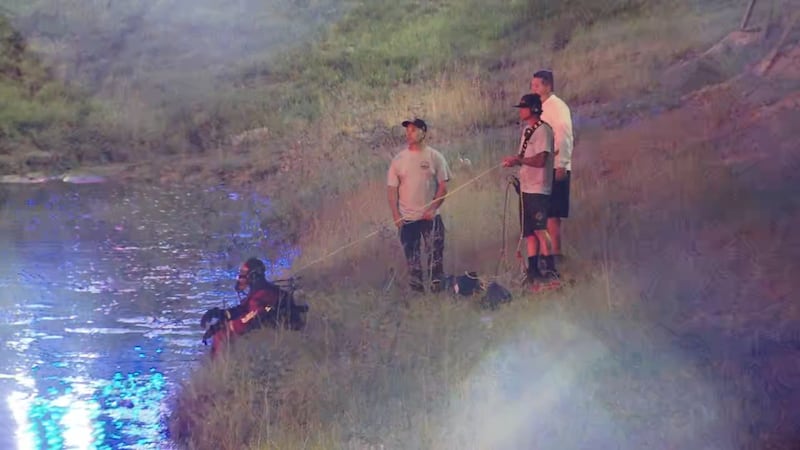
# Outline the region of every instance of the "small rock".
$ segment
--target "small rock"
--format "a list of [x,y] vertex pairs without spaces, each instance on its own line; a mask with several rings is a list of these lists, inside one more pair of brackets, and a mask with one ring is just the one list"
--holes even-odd
[[66,183],[79,184],[85,184],[102,183],[107,181],[105,177],[97,175],[91,174],[66,174],[62,176],[61,181]]
[[0,183],[21,184],[30,184],[43,183],[49,181],[54,178],[40,174],[32,173],[31,174],[21,175],[6,175],[0,176]]

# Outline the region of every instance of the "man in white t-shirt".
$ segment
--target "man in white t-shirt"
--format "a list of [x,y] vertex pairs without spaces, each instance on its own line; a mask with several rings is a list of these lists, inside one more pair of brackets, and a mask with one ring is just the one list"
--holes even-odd
[[573,146],[573,127],[570,109],[565,102],[554,94],[554,80],[553,73],[548,70],[541,70],[533,74],[530,85],[531,92],[540,96],[542,100],[542,120],[552,127],[554,134],[554,151],[555,157],[554,164],[553,187],[550,199],[547,229],[552,241],[553,255],[562,255],[561,240],[561,219],[569,217],[569,208],[571,165]]
[[[526,239],[528,260],[526,283],[533,284],[544,282],[557,282],[558,278],[554,259],[551,254],[550,241],[547,230],[547,216],[552,185],[553,167],[553,131],[549,125],[541,120],[542,104],[540,97],[536,94],[525,94],[515,107],[519,109],[519,118],[525,124],[517,154],[503,159],[503,167],[520,166],[519,175],[519,182],[521,201],[522,236]],[[544,263],[544,271],[540,270],[540,262]]]
[[424,141],[428,128],[424,120],[418,119],[403,121],[402,125],[406,130],[407,147],[393,158],[387,174],[388,201],[394,222],[398,228],[405,255],[409,268],[409,284],[412,290],[424,293],[423,274],[421,262],[420,241],[424,242],[425,252],[428,256],[428,266],[430,270],[431,291],[436,292],[441,290],[443,275],[443,260],[445,229],[438,211],[447,193],[447,183],[451,176],[446,160],[440,152],[426,145]]

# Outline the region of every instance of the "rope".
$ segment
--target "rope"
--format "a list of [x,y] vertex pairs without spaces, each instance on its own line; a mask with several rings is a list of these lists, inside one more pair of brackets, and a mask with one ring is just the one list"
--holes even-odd
[[516,255],[519,261],[519,268],[521,273],[524,274],[526,273],[527,269],[526,261],[522,258],[522,244],[525,239],[524,236],[524,217],[525,211],[523,198],[523,194],[521,190],[521,184],[520,189],[518,193],[518,197],[519,225],[520,232],[519,239],[517,244]]
[[495,275],[495,279],[499,274],[500,268],[506,258],[507,236],[507,217],[509,193],[510,188],[515,184],[515,178],[512,176],[508,176],[504,196],[501,233],[501,244],[500,255],[496,266]]
[[[295,274],[299,273],[308,268],[320,262],[330,258],[346,249],[365,241],[378,234],[383,230],[383,226],[354,241],[341,246],[330,252],[307,263],[296,270]],[[490,173],[496,169],[502,167],[502,162],[485,170],[454,189],[443,196],[433,199],[422,207],[426,208],[437,201],[446,199]],[[393,281],[394,275],[393,273],[391,282]]]
[[[495,278],[499,275],[500,268],[503,262],[506,258],[507,234],[507,218],[509,191],[511,187],[519,182],[517,178],[513,176],[508,176],[504,199],[504,205],[502,219],[502,223],[501,246],[500,255],[495,272]],[[520,265],[523,273],[525,270],[525,264],[521,257],[521,246],[523,239],[523,218],[524,206],[522,199],[521,193],[518,192],[518,199],[520,236],[517,243],[516,254],[517,258],[520,259]]]
[[[385,228],[381,227],[354,241],[341,246],[330,252],[313,260],[297,269],[294,273],[298,273],[312,266],[332,257],[337,254],[349,248],[365,241],[380,233]],[[453,195],[496,169],[502,167],[502,162],[485,170],[476,176],[465,182],[443,196],[433,199],[422,207],[426,208],[439,200],[443,200]]]

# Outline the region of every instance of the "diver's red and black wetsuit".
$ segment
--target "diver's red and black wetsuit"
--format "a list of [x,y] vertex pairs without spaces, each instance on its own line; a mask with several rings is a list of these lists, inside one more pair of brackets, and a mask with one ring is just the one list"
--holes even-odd
[[205,313],[200,324],[204,327],[214,319],[219,321],[207,329],[204,341],[209,337],[213,337],[212,350],[213,355],[231,338],[239,336],[253,329],[260,327],[264,322],[274,318],[282,291],[279,287],[265,280],[265,264],[256,258],[251,258],[241,266],[238,278],[234,288],[239,293],[247,291],[248,293],[244,300],[236,306],[228,309],[213,308]]
[[264,321],[269,318],[270,312],[277,306],[281,289],[264,281],[263,286],[258,286],[260,282],[255,284],[245,299],[238,305],[223,311],[224,316],[219,328],[213,335],[212,354],[217,352],[220,347],[230,338],[240,336],[251,330],[261,327]]
[[227,309],[214,308],[207,310],[201,319],[200,324],[206,331],[203,337],[203,343],[207,343],[207,339],[212,338],[212,356],[232,338],[235,338],[264,325],[269,325],[275,327],[282,326],[288,329],[299,330],[305,326],[305,316],[309,306],[296,304],[293,297],[294,288],[288,291],[266,280],[264,263],[254,257],[242,264],[234,289],[240,294],[247,292],[246,297],[237,306]]
[[279,299],[279,289],[275,286],[265,283],[265,286],[255,287],[240,304],[225,311],[225,319],[228,321],[230,329],[237,334],[242,334],[260,326],[261,319],[275,307],[276,307]]

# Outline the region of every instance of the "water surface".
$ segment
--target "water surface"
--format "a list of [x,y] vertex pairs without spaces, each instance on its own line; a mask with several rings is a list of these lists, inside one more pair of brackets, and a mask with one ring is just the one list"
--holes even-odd
[[222,189],[165,191],[148,187],[126,187],[110,184],[75,185],[57,182],[33,185],[0,185],[0,386],[0,449],[64,449],[168,448],[168,439],[164,420],[172,391],[207,352],[200,340],[199,317],[208,307],[230,305],[238,300],[231,288],[239,262],[252,255],[264,258],[277,274],[293,253],[264,231],[260,220],[269,204],[262,198],[240,196]]

